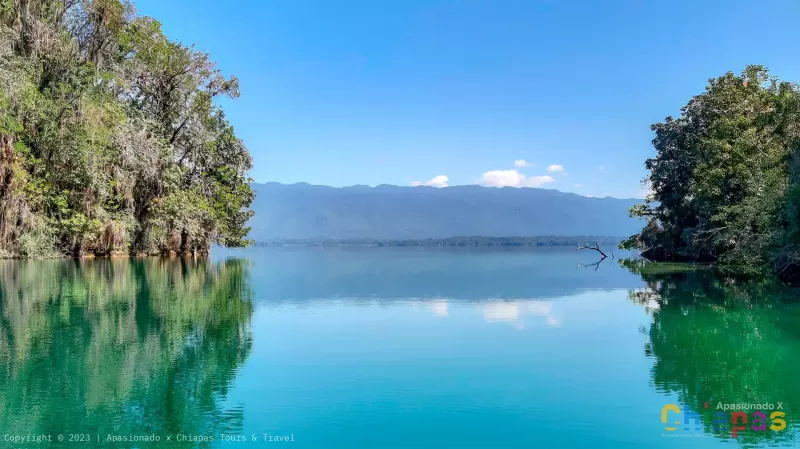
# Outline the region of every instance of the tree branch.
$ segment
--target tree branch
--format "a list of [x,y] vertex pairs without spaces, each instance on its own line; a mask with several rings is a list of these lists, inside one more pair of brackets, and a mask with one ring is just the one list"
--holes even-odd
[[579,246],[575,249],[578,250],[583,250],[585,249],[597,251],[602,257],[602,259],[601,260],[606,258],[607,256],[599,247],[599,246],[595,241],[594,246],[590,246],[587,242],[584,246]]
[[605,257],[603,257],[597,262],[590,264],[578,264],[576,268],[585,268],[594,267],[594,271],[597,271],[601,263],[604,261]]
[[179,127],[175,129],[169,143],[173,145],[180,132],[187,123],[191,116],[192,115],[187,115],[187,116],[179,126]]

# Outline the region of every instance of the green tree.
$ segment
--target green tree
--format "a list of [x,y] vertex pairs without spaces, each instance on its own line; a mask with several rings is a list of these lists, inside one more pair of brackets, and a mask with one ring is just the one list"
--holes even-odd
[[250,155],[215,102],[221,95],[234,98],[239,95],[237,78],[223,76],[207,54],[168,39],[155,19],[138,16],[130,3],[119,0],[0,0],[0,215],[0,254],[34,256],[127,253],[206,252],[214,241],[227,246],[246,246],[248,208],[253,198],[247,174],[252,164]]
[[646,257],[658,260],[688,260],[717,261],[727,269],[743,273],[757,272],[770,268],[780,273],[796,264],[798,237],[795,224],[799,220],[796,212],[792,163],[796,158],[800,136],[797,117],[800,110],[800,92],[797,85],[770,77],[766,69],[760,66],[749,66],[739,75],[729,73],[710,81],[704,93],[696,96],[684,107],[679,118],[668,117],[664,122],[653,125],[656,156],[644,163],[650,173],[646,180],[653,190],[645,204],[632,209],[631,214],[648,220],[643,231],[626,242],[625,246],[642,248]]

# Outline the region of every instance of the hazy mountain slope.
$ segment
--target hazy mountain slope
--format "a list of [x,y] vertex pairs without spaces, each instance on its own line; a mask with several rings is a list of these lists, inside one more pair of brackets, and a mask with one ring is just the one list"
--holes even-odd
[[641,223],[628,217],[627,209],[641,200],[634,199],[590,198],[554,190],[530,188],[490,188],[478,186],[457,186],[449,188],[382,186],[373,187],[359,186],[336,188],[301,183],[290,185],[269,183],[252,185],[257,195],[252,207],[256,214],[252,220],[250,238],[259,241],[274,239],[359,238],[390,239],[413,239],[479,235],[483,236],[592,235],[627,236],[641,230]]

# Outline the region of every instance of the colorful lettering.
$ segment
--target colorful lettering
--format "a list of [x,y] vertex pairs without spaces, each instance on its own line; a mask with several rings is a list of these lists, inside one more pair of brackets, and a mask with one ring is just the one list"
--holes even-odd
[[[680,410],[677,405],[673,404],[667,404],[662,408],[661,415],[661,419],[662,423],[666,424],[668,420],[668,412],[671,411],[680,414]],[[673,431],[677,429],[676,427],[668,427],[668,426],[664,428],[668,431]],[[675,420],[675,424],[680,424],[680,420],[676,421]]]
[[684,410],[683,408],[684,416],[684,423],[686,427],[683,429],[687,431],[692,430],[689,426],[691,420],[694,420],[695,426],[694,431],[702,431],[702,418],[700,414],[690,409],[688,405],[684,405]]
[[783,418],[785,415],[785,413],[780,411],[776,411],[771,413],[770,418],[772,422],[770,429],[774,431],[780,431],[786,429],[786,422]]
[[715,411],[712,416],[714,417],[712,425],[714,432],[719,433],[726,431],[729,423],[728,419],[728,415],[724,412],[720,411]]
[[[752,416],[753,416],[751,428],[754,431],[766,431],[767,427],[766,421],[768,416],[763,412],[759,411],[757,412],[753,412]],[[756,426],[755,424],[758,423],[762,425]]]
[[737,439],[737,432],[746,430],[747,427],[743,425],[736,426],[737,422],[741,421],[741,424],[748,424],[748,417],[746,412],[731,412],[732,424],[731,428],[732,432],[732,437]]

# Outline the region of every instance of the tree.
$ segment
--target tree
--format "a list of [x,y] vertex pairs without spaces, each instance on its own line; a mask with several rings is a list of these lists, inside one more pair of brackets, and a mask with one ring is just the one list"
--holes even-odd
[[251,156],[214,100],[222,96],[234,98],[239,95],[237,78],[223,76],[207,54],[168,39],[155,19],[137,16],[132,4],[118,0],[0,0],[0,169],[0,254],[34,256],[125,253],[206,252],[214,241],[227,246],[246,246],[248,210],[253,198],[247,174],[252,165]]
[[744,273],[752,273],[768,268],[780,272],[796,264],[798,239],[796,228],[798,214],[793,212],[795,205],[793,165],[800,141],[797,118],[800,102],[800,92],[796,85],[770,76],[763,66],[749,66],[739,75],[729,73],[710,81],[704,93],[696,96],[683,108],[679,118],[667,117],[664,122],[653,125],[656,156],[644,162],[650,173],[646,180],[651,185],[653,193],[644,204],[631,209],[631,215],[646,218],[647,223],[642,232],[628,240],[625,245],[643,250],[643,256],[658,260],[686,260],[717,261],[727,269]]

